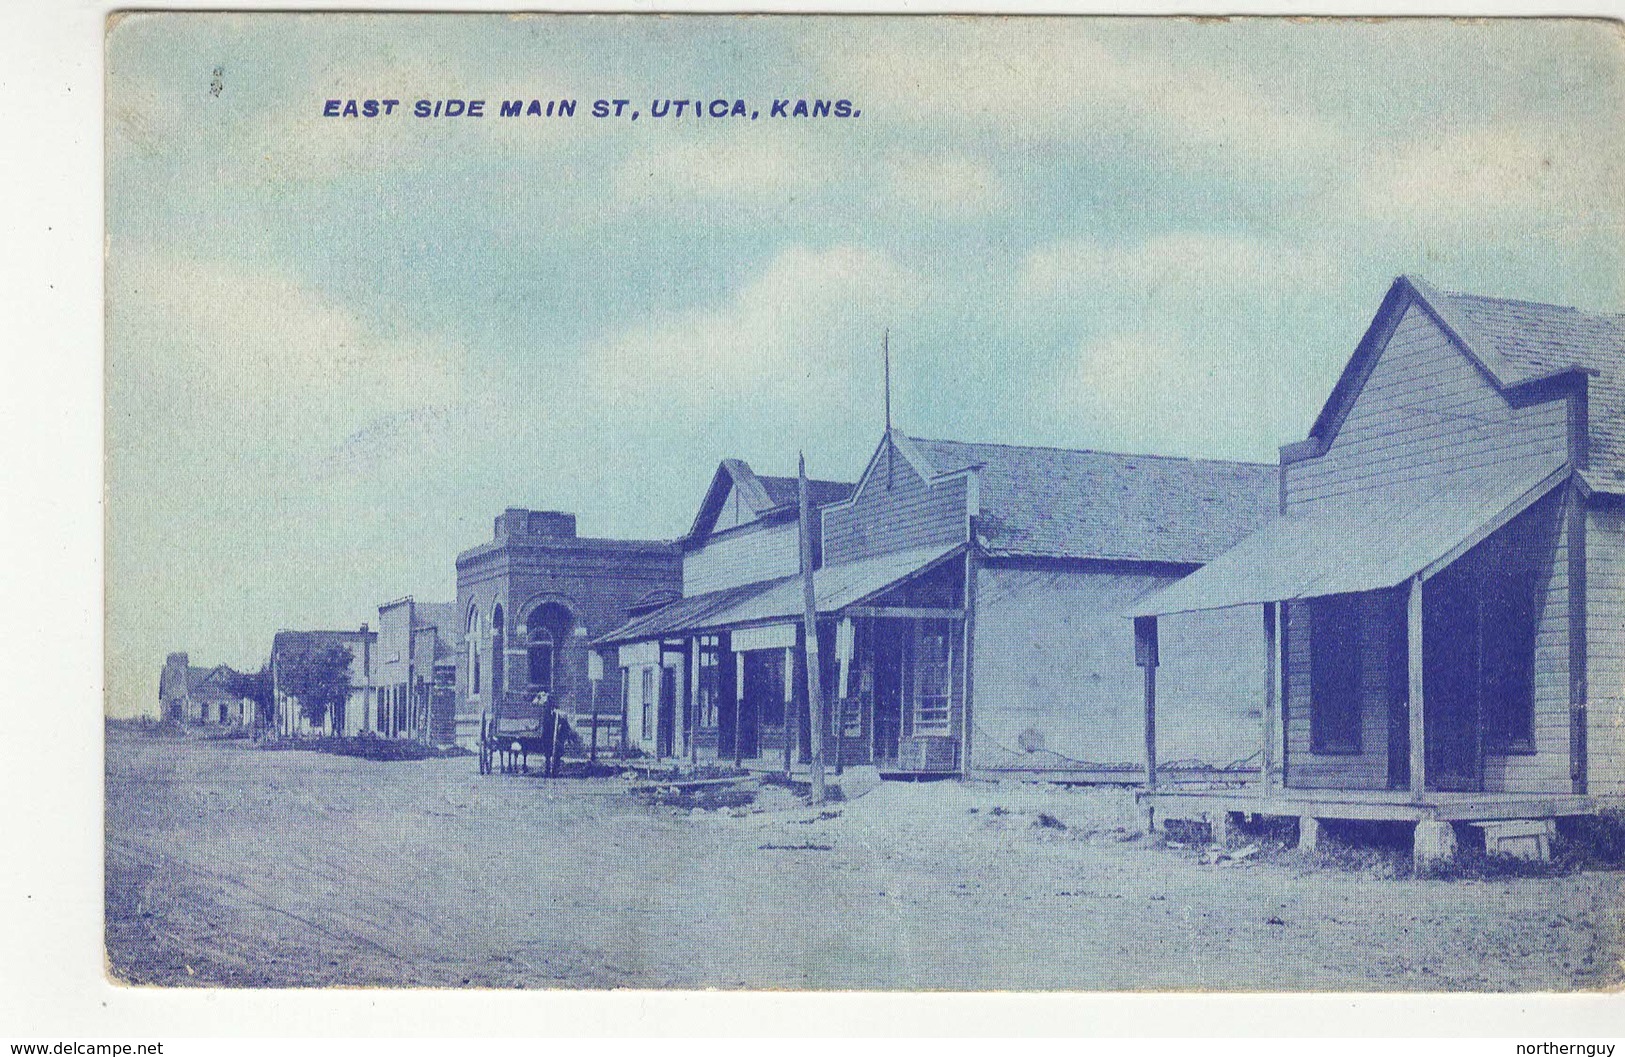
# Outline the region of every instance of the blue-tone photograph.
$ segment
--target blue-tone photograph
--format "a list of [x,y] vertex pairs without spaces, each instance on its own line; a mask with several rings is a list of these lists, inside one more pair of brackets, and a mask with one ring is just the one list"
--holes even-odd
[[116,984],[180,988],[400,988],[1052,992],[1578,992],[1625,986],[1625,35],[1597,20],[134,13],[111,15],[105,35],[105,974]]

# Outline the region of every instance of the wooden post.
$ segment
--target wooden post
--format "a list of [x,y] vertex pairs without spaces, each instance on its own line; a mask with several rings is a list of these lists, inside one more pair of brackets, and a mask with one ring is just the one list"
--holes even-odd
[[1275,716],[1277,707],[1277,625],[1278,603],[1266,602],[1263,607],[1265,642],[1265,675],[1264,698],[1262,713],[1262,733],[1259,787],[1265,790],[1270,789],[1273,781]]
[[964,616],[962,626],[963,637],[962,660],[962,708],[960,759],[961,778],[970,778],[973,726],[975,610],[977,569],[976,547],[974,539],[967,549],[964,561],[964,583],[963,590]]
[[598,741],[598,717],[597,698],[601,678],[590,680],[590,719],[591,725],[589,759],[590,765],[596,765]]
[[744,670],[745,664],[743,652],[735,652],[736,677],[735,685],[734,732],[735,768],[742,767],[742,716],[744,700]]
[[1136,663],[1144,670],[1144,746],[1146,765],[1146,788],[1153,791],[1157,786],[1157,772],[1155,718],[1155,674],[1158,663],[1157,620],[1155,616],[1134,618],[1136,649]]
[[790,776],[793,770],[792,754],[799,735],[799,713],[796,707],[795,681],[795,651],[793,647],[786,647],[784,651],[784,677],[783,772],[786,777]]
[[701,724],[700,676],[700,659],[702,647],[699,636],[691,638],[689,680],[690,687],[689,702],[689,730],[688,745],[691,767],[698,767],[698,735]]
[[804,618],[805,634],[804,653],[807,672],[808,701],[811,759],[812,802],[816,805],[824,803],[826,793],[825,784],[822,730],[823,697],[821,693],[817,628],[817,616],[808,487],[804,454],[798,460],[798,493],[800,540],[800,553],[803,581]]
[[1425,732],[1423,610],[1423,581],[1420,574],[1412,579],[1409,589],[1407,617],[1408,710],[1410,770],[1410,790],[1415,795],[1422,795],[1427,789]]

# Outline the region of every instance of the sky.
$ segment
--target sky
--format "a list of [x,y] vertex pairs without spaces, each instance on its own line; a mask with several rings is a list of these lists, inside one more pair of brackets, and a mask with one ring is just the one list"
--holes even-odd
[[[1421,21],[156,14],[121,18],[107,35],[107,676],[111,714],[153,713],[164,654],[185,649],[195,663],[258,667],[277,628],[355,627],[396,597],[454,598],[456,553],[490,539],[492,517],[508,506],[575,511],[582,535],[670,539],[685,531],[720,458],[742,457],[761,473],[792,473],[801,450],[814,477],[856,479],[884,428],[880,335],[890,329],[895,425],[916,436],[1268,461],[1305,433],[1395,275],[1419,274],[1444,288],[1619,311],[1625,306],[1625,52],[1617,25],[1577,21]],[[652,117],[656,99],[740,100],[760,117]],[[850,99],[854,118],[772,118],[773,99]],[[500,99],[576,99],[575,118],[499,117]],[[414,118],[417,99],[486,99],[484,118]],[[387,118],[323,117],[326,100],[401,99]],[[592,118],[593,99],[629,99],[622,118]]]

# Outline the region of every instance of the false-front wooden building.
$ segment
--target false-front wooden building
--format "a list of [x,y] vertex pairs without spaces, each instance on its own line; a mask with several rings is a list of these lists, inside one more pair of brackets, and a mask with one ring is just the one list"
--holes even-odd
[[[896,774],[1026,774],[1106,780],[1134,778],[1140,753],[1139,691],[1121,608],[1149,590],[1174,581],[1250,532],[1273,512],[1278,489],[1275,466],[919,439],[893,431],[884,436],[850,496],[815,482],[813,543],[826,760],[838,767],[865,763]],[[796,512],[789,499],[746,524],[717,529],[710,505],[732,483],[726,463],[685,547],[685,597],[604,637],[599,646],[617,648],[630,727],[655,754],[771,761],[807,754],[808,731]],[[1250,640],[1251,626],[1233,615],[1219,613],[1174,622],[1194,648],[1167,675],[1168,690],[1203,727],[1174,731],[1194,768],[1245,764],[1257,739],[1214,737],[1207,727],[1214,715],[1233,715],[1228,729],[1254,729],[1261,670],[1236,670],[1230,656]]]
[[1193,575],[1133,605],[1151,729],[1161,720],[1160,671],[1182,652],[1160,632],[1172,615],[1239,607],[1256,629],[1249,655],[1269,674],[1257,738],[1268,766],[1254,789],[1156,790],[1147,799],[1155,812],[1222,823],[1234,811],[1300,816],[1311,841],[1321,818],[1416,820],[1419,857],[1447,854],[1457,834],[1449,823],[1480,821],[1493,848],[1499,836],[1543,847],[1553,817],[1587,812],[1625,792],[1625,319],[1567,308],[1438,291],[1419,279],[1397,279],[1305,440],[1281,449],[1280,517]]

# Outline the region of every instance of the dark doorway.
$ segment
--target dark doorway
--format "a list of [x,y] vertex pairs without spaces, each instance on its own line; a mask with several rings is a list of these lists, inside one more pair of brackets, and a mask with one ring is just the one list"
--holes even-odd
[[656,752],[658,757],[663,758],[675,755],[674,736],[676,709],[676,697],[678,687],[675,668],[662,666],[661,670],[657,722]]
[[1428,788],[1442,791],[1481,791],[1483,770],[1478,684],[1480,635],[1477,585],[1466,562],[1458,562],[1438,574],[1424,586],[1423,627],[1424,657],[1424,721]]
[[780,649],[751,650],[744,655],[744,680],[740,730],[743,757],[752,758],[761,755],[761,731],[766,727],[781,728],[784,720],[784,651]]
[[905,647],[905,632],[908,626],[905,621],[875,621],[873,638],[874,660],[874,754],[877,761],[894,761],[898,758],[903,726]]

